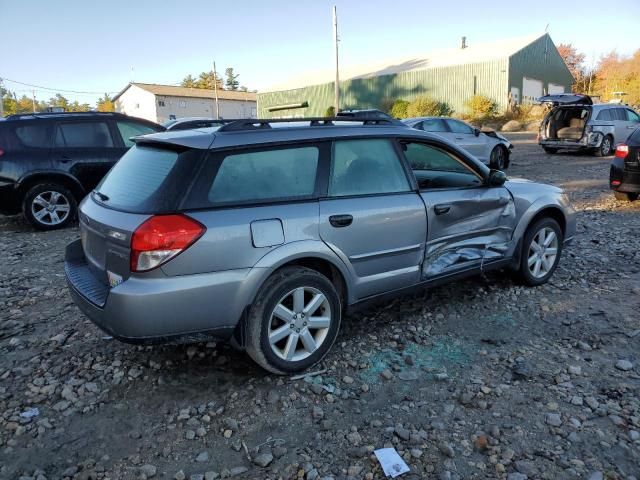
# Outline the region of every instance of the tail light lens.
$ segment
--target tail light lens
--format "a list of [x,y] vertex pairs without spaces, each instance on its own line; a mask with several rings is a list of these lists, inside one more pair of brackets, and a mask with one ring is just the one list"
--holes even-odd
[[629,148],[626,144],[621,144],[616,147],[615,156],[615,157],[620,158],[626,158],[629,152]]
[[206,229],[202,224],[184,215],[160,215],[152,217],[139,226],[132,235],[130,263],[132,272],[142,272],[151,270],[165,263],[187,249],[205,233]]

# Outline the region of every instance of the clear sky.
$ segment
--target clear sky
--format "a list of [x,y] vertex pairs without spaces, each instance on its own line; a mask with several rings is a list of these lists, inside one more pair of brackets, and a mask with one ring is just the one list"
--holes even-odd
[[[136,0],[0,0],[0,77],[57,89],[112,93],[120,90],[131,80],[150,83],[177,84],[184,76],[211,69],[215,59],[218,72],[232,66],[239,75],[239,82],[251,89],[265,88],[305,71],[332,67],[333,55],[331,6],[338,5],[341,64],[358,64],[427,53],[431,50],[458,46],[463,34],[469,44],[542,33],[546,26],[555,43],[572,43],[591,60],[614,49],[623,54],[630,54],[640,47],[640,0],[527,1],[477,0],[430,1],[426,0],[278,0],[210,1],[192,0],[188,2]],[[100,95],[64,93],[70,99],[93,104]],[[6,88],[30,95],[32,88],[5,81]],[[54,93],[36,88],[36,98],[47,99]]]

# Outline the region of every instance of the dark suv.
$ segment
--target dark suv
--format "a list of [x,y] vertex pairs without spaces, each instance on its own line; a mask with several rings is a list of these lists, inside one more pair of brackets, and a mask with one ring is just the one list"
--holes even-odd
[[28,221],[41,230],[60,228],[68,224],[76,215],[78,202],[95,187],[111,167],[133,144],[131,137],[166,130],[161,126],[145,120],[116,113],[86,112],[71,113],[40,113],[10,116],[0,122],[0,213],[7,215],[23,212]]

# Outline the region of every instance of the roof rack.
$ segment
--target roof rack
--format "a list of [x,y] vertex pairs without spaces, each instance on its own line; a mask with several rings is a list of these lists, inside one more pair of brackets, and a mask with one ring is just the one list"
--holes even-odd
[[268,119],[245,119],[235,120],[228,123],[219,128],[216,133],[223,132],[245,131],[249,130],[272,129],[271,124],[278,123],[308,123],[308,127],[329,126],[335,126],[335,122],[347,123],[362,122],[363,126],[378,126],[382,125],[401,126],[406,126],[405,124],[395,119],[346,117],[311,117],[309,118],[290,118]]
[[128,116],[118,112],[107,112],[87,111],[85,112],[41,112],[29,113],[15,114],[9,115],[4,119],[9,120],[14,120],[28,118],[42,118],[60,116],[86,116],[90,115],[109,116]]

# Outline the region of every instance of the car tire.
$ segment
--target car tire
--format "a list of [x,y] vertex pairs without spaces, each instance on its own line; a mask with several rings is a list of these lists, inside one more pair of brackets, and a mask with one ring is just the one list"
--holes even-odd
[[[248,313],[246,335],[246,350],[250,357],[263,368],[272,373],[284,375],[298,373],[307,369],[321,361],[331,348],[338,334],[342,311],[340,299],[335,287],[325,276],[313,270],[302,267],[285,267],[272,275],[260,289]],[[311,327],[312,322],[315,317],[315,327]]]
[[62,185],[53,183],[36,184],[28,190],[23,201],[23,213],[25,217],[36,229],[45,231],[63,228],[69,224],[77,215],[77,202],[71,191]]
[[613,151],[613,139],[610,135],[606,135],[603,139],[600,146],[595,151],[596,156],[601,157],[606,157],[611,155]]
[[506,169],[508,165],[507,163],[508,153],[505,147],[501,145],[496,145],[492,150],[490,154],[490,168],[502,171]]
[[614,191],[614,196],[616,200],[629,202],[634,201],[638,199],[639,195],[638,193],[630,193],[626,192]]
[[[519,276],[523,283],[529,286],[538,286],[547,282],[553,274],[560,260],[564,237],[561,229],[558,223],[553,219],[548,217],[544,217],[529,226],[523,238],[519,272]],[[552,232],[554,236],[551,240],[548,240]],[[542,251],[539,247],[543,247]]]
[[548,154],[554,154],[558,152],[558,150],[557,148],[549,147],[543,147],[543,150]]

